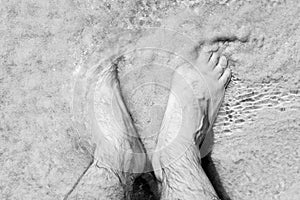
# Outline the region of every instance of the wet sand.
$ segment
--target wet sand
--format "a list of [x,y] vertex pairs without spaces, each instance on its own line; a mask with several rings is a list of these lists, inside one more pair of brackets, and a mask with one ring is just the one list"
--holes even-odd
[[[179,15],[187,4],[182,1],[164,3],[122,2],[110,3],[100,3],[85,1],[32,1],[28,2],[14,1],[3,1],[0,6],[1,12],[0,34],[1,50],[0,92],[1,96],[0,147],[0,199],[66,199],[73,190],[92,160],[90,153],[94,149],[83,115],[74,115],[85,101],[73,102],[78,98],[74,73],[80,68],[88,69],[100,60],[116,53],[115,49],[128,49],[148,36],[141,30],[145,28],[166,26],[182,32],[194,39],[206,39],[214,35],[235,35],[242,40],[227,41],[223,44],[227,56],[229,56],[233,77],[214,127],[215,135],[215,143],[211,157],[204,160],[205,167],[212,176],[219,192],[224,198],[237,199],[295,199],[299,198],[300,128],[299,124],[300,98],[299,92],[300,38],[300,5],[298,1],[229,1],[206,1],[200,3],[194,2],[188,3],[196,17],[190,17],[187,13],[179,20]],[[145,136],[154,135],[159,128],[168,92],[168,79],[164,76],[156,76],[161,68],[144,67],[127,76],[137,77],[137,82],[132,82],[124,76],[130,68],[131,56],[127,56],[124,63],[119,63],[122,86],[122,91],[139,133]],[[144,190],[136,189],[136,199],[153,199],[145,185]],[[151,80],[166,84],[155,87],[146,85],[137,87],[141,83]],[[161,54],[156,59],[163,64],[168,54]],[[180,51],[181,43],[175,40],[173,45]],[[150,151],[154,144],[150,142],[145,145]],[[131,34],[121,34],[129,30]]]

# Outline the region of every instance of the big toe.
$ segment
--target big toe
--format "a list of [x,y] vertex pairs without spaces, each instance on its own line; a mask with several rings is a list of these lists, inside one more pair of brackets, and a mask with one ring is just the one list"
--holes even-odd
[[204,46],[199,53],[198,60],[198,62],[202,63],[206,63],[210,62],[211,59],[214,52],[218,51],[219,47],[216,43],[215,45],[209,46]]

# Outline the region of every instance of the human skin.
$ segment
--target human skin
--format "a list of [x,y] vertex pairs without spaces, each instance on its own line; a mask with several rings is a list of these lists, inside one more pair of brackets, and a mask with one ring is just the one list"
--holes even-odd
[[111,169],[100,167],[94,162],[89,168],[80,181],[72,193],[70,194],[68,199],[89,200],[94,200],[96,196],[98,200],[99,199],[107,199],[118,200],[125,199],[125,193],[126,189],[122,183],[119,178],[119,174],[114,173]]
[[[220,105],[223,99],[225,88],[230,79],[231,72],[227,65],[227,60],[223,55],[220,59],[220,53],[216,45],[210,48],[204,48],[197,54],[197,58],[190,63],[184,64],[178,67],[173,77],[171,89],[174,95],[170,94],[157,145],[152,161],[156,177],[161,181],[162,187],[161,199],[218,199],[214,189],[201,166],[201,157],[206,156],[200,154],[199,146],[203,141],[207,134],[211,133],[211,128]],[[181,113],[182,121],[180,128],[178,122],[176,113]]]
[[113,65],[103,69],[97,80],[95,87],[95,92],[90,95],[88,107],[89,119],[91,123],[91,129],[93,141],[96,145],[93,164],[89,168],[76,187],[71,196],[77,199],[92,199],[96,196],[100,199],[125,199],[127,195],[131,190],[132,183],[136,176],[143,172],[146,160],[146,155],[130,116],[121,96],[119,82],[117,76],[116,66]]
[[[157,150],[154,154],[152,162],[156,177],[161,181],[162,185],[161,199],[218,199],[213,187],[201,167],[201,157],[199,147],[207,134],[211,132],[211,127],[224,94],[225,87],[230,77],[230,71],[227,67],[227,61],[224,56],[219,59],[218,47],[214,46],[207,50],[202,50],[194,63],[184,64],[177,68],[174,74],[171,88],[180,100],[180,106],[176,105],[174,94],[170,95],[157,145]],[[92,132],[97,146],[94,157],[94,162],[88,170],[74,191],[75,197],[79,199],[88,199],[96,194],[101,199],[126,199],[126,193],[130,192],[130,186],[135,177],[144,170],[146,157],[144,151],[122,98],[115,70],[109,68],[101,74],[97,89],[101,91],[94,97],[98,101],[91,100],[90,111],[96,111],[90,113],[92,124]],[[179,128],[177,121],[172,114],[178,112],[181,107],[183,122]],[[172,140],[176,132],[176,138]]]

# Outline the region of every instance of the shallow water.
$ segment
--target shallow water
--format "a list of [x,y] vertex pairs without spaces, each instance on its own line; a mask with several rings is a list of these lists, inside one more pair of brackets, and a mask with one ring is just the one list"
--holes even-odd
[[[230,66],[233,72],[232,80],[226,92],[225,98],[214,126],[215,138],[214,148],[211,155],[213,164],[209,164],[212,169],[211,179],[215,179],[216,188],[221,196],[233,199],[297,199],[300,179],[299,167],[300,159],[299,137],[300,126],[299,121],[300,117],[299,68],[300,61],[299,56],[299,38],[300,28],[297,22],[290,20],[293,16],[299,14],[299,7],[292,4],[288,5],[282,5],[265,8],[273,10],[264,12],[264,8],[248,3],[241,6],[233,3],[231,7],[214,8],[213,14],[200,24],[201,29],[196,28],[199,34],[208,34],[212,27],[220,27],[216,29],[236,31],[238,35],[239,30],[230,30],[233,23],[250,31],[250,36],[246,43],[232,42],[226,44],[225,54],[230,58]],[[142,102],[132,102],[128,97],[127,101],[135,119],[135,114],[144,109],[152,110]],[[159,123],[153,123],[152,129],[145,131],[149,125],[145,122],[139,121],[141,112],[135,121],[141,133],[155,130]],[[149,124],[163,114],[163,104],[153,117],[148,117]],[[160,105],[155,97],[147,95],[147,101],[155,105]],[[145,112],[145,116],[150,115]],[[152,144],[148,144],[150,149]]]
[[223,103],[218,114],[218,116],[214,126],[215,130],[216,139],[232,134],[235,132],[243,131],[245,127],[245,123],[253,123],[259,112],[264,112],[265,109],[272,109],[277,110],[282,112],[294,110],[295,111],[299,111],[300,107],[300,97],[298,89],[292,89],[284,87],[277,81],[273,81],[270,83],[253,83],[248,81],[243,81],[239,79],[234,76],[226,92],[225,98]]
[[[297,183],[300,179],[299,170],[299,123],[300,100],[299,89],[299,68],[295,66],[299,63],[299,57],[295,56],[299,47],[299,40],[296,36],[300,31],[299,27],[295,26],[294,33],[291,38],[287,32],[286,42],[278,39],[283,35],[276,32],[279,25],[287,19],[283,18],[278,21],[272,21],[267,31],[263,28],[252,25],[251,35],[245,44],[235,41],[225,44],[225,52],[229,59],[233,75],[232,80],[226,92],[225,98],[214,126],[214,148],[211,156],[215,170],[211,176],[218,177],[216,189],[221,191],[221,195],[228,196],[232,199],[284,199],[288,196],[291,200],[297,196]],[[163,64],[170,61],[170,54],[158,53],[152,59],[149,53],[145,52],[122,57],[119,63],[120,80],[123,94],[137,128],[142,137],[146,148],[150,152],[154,150],[156,134],[158,133],[166,102],[171,74],[173,65],[169,68],[162,68],[156,63]],[[132,195],[138,198],[145,195],[154,199],[154,195],[147,186],[147,182],[154,188],[153,176],[145,174],[143,179],[136,183],[136,192]],[[207,19],[206,29],[203,21],[202,28],[194,30],[200,35],[204,33],[213,25],[217,26],[222,22],[214,21],[216,14]],[[232,23],[239,23],[240,17],[225,18],[234,10],[234,6],[224,17],[222,23],[224,29]],[[153,59],[156,64],[143,65],[145,60]],[[179,64],[179,60],[173,59],[173,64]],[[287,12],[283,9],[276,12],[283,13]],[[180,44],[174,44],[175,48],[180,48]],[[253,7],[249,8],[245,7],[253,12]],[[262,18],[267,22],[270,18]],[[296,8],[290,12],[297,12]],[[151,82],[156,84],[146,84]]]
[[[0,165],[1,171],[0,198],[5,199],[67,199],[93,159],[90,155],[93,150],[86,127],[79,118],[80,123],[73,123],[72,102],[74,91],[73,73],[78,66],[89,66],[106,56],[105,52],[118,46],[128,46],[128,42],[136,40],[139,35],[124,42],[117,37],[122,30],[142,29],[148,27],[161,26],[164,16],[177,12],[174,8],[187,6],[186,1],[147,1],[136,1],[115,1],[111,3],[99,1],[35,1],[25,2],[3,0],[1,4],[1,55],[0,60],[1,126]],[[299,24],[300,10],[299,0],[258,0],[254,1],[234,0],[221,1],[213,0],[189,1],[188,5],[198,13],[198,17],[181,21],[181,30],[195,38],[204,39],[214,34],[236,34],[251,33],[245,43],[235,42],[228,43],[227,54],[232,60],[234,76],[215,126],[215,142],[212,158],[216,170],[212,178],[220,177],[217,189],[222,186],[231,199],[267,199],[298,200],[300,176],[299,124],[300,30]],[[158,98],[154,101],[167,101],[164,97],[168,91],[164,86],[154,90],[146,87],[142,90],[137,90],[136,100],[143,109],[131,110],[133,116],[137,113],[146,117],[140,119],[158,128],[164,111],[164,104],[153,105],[153,109],[150,108],[153,96],[149,95],[139,98],[144,91],[155,92]],[[154,198],[145,181],[140,181],[136,188],[136,199]],[[134,120],[140,129],[151,133],[151,129]],[[166,24],[176,27],[179,20],[172,18]],[[89,195],[97,199],[97,191],[93,191]],[[150,175],[144,178],[153,181]],[[94,58],[88,57],[96,51]]]

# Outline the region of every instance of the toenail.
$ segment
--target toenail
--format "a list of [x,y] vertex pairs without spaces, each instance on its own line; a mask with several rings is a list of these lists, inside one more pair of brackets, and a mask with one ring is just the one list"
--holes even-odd
[[220,63],[224,69],[225,66],[226,68],[227,62],[227,58],[224,56],[223,55],[220,59]]

